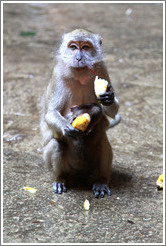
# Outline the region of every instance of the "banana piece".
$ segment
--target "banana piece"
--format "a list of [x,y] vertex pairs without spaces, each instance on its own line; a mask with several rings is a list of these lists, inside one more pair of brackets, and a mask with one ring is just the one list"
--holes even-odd
[[86,211],[90,209],[90,202],[86,199],[84,203],[84,210],[86,210]]
[[36,193],[37,189],[30,187],[26,186],[28,187],[23,187],[23,189],[30,192],[31,193]]
[[103,79],[98,78],[98,76],[96,76],[95,79],[94,83],[94,87],[95,93],[98,98],[99,94],[105,93],[107,91],[108,81],[107,81]]
[[87,128],[91,120],[91,118],[89,114],[87,113],[85,113],[80,115],[72,122],[72,126],[77,129],[82,131],[82,132],[86,131]]
[[163,174],[161,174],[158,178],[157,182],[156,183],[158,189],[163,189]]

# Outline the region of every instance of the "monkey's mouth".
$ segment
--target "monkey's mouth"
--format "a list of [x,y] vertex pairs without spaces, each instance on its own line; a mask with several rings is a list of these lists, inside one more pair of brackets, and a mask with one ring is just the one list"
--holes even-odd
[[88,66],[82,61],[76,61],[74,65],[75,68],[82,68]]

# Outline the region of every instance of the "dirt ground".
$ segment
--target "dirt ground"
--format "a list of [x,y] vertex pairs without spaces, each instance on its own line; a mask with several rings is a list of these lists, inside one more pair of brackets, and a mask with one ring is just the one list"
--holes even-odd
[[[156,180],[163,171],[163,90],[162,45],[162,4],[158,3],[130,3],[42,3],[4,3],[4,57],[3,110],[4,115],[3,196],[3,243],[11,243],[110,243],[163,243],[163,191],[156,190]],[[105,59],[116,94],[120,102],[121,123],[108,131],[108,136],[113,148],[114,157],[111,184],[112,197],[106,196],[102,199],[95,199],[90,189],[75,188],[69,189],[64,195],[55,195],[52,190],[51,174],[44,169],[42,162],[41,143],[41,136],[39,130],[39,118],[38,105],[51,76],[54,63],[53,55],[60,42],[62,34],[78,27],[87,28],[103,36],[103,46]],[[22,190],[25,185],[39,189],[34,195]],[[86,197],[90,202],[91,206],[89,211],[84,211],[83,204]]]

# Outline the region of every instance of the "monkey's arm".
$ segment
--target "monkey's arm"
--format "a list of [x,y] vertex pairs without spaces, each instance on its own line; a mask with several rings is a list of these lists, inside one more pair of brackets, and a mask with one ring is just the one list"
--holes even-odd
[[80,137],[82,134],[83,133],[79,130],[73,127],[70,122],[63,117],[60,113],[60,112],[53,110],[55,111],[50,111],[46,114],[45,118],[47,123],[49,127],[52,130],[54,137],[60,136],[59,137],[65,136],[74,137]]
[[50,92],[51,96],[48,94],[46,102],[46,108],[47,108],[45,116],[45,120],[48,126],[51,130],[55,138],[61,138],[67,135],[75,135],[79,134],[77,132],[78,130],[72,127],[70,123],[71,123],[69,118],[64,117],[62,112],[64,112],[67,106],[67,99],[66,92],[62,94],[62,90],[58,83],[57,85],[56,83],[56,89],[54,92]]
[[63,136],[65,135],[65,133],[64,129],[67,123],[67,120],[56,110],[48,110],[48,111],[45,116],[46,123],[47,123],[49,127],[52,131],[54,135]]
[[118,112],[119,108],[119,102],[116,96],[115,95],[108,72],[104,62],[103,62],[96,64],[95,71],[99,78],[104,79],[109,83],[108,85],[107,92],[99,95],[99,97],[97,98],[102,105],[105,114],[106,114],[112,118],[116,118],[115,117]]
[[115,118],[116,114],[117,115],[119,108],[119,102],[117,98],[115,97],[117,96],[114,96],[113,103],[111,104],[103,105],[103,109],[105,113],[106,114],[112,118]]

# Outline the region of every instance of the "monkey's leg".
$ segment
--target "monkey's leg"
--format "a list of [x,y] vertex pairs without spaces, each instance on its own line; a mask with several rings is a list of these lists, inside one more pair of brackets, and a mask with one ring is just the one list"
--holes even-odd
[[43,160],[45,164],[45,167],[49,169],[52,167],[52,163],[51,162],[53,161],[51,161],[54,150],[56,145],[55,140],[56,139],[51,139],[48,143],[44,148],[43,155]]
[[110,188],[108,186],[110,179],[110,174],[112,162],[112,158],[113,154],[112,153],[112,149],[110,145],[106,136],[101,145],[101,157],[100,155],[101,160],[99,161],[101,161],[99,169],[99,174],[98,181],[94,184],[92,189],[95,196],[97,199],[100,195],[101,198],[104,197],[105,193],[107,193],[109,197],[111,194]]
[[65,170],[67,165],[66,164],[66,148],[65,143],[61,142],[60,142],[56,140],[56,145],[52,157],[52,163],[54,172],[54,176],[53,189],[54,192],[60,194],[67,191],[66,184],[65,176],[64,174],[66,170]]
[[53,168],[54,181],[53,184],[53,191],[56,193],[61,194],[62,192],[66,192],[67,188],[66,190],[65,180],[63,175],[64,171],[65,161],[64,156],[65,158],[65,144],[62,143],[64,142],[59,142],[59,141],[55,139],[51,139],[49,143],[47,144],[45,148],[43,157],[45,161],[46,166],[48,167],[52,166]]

